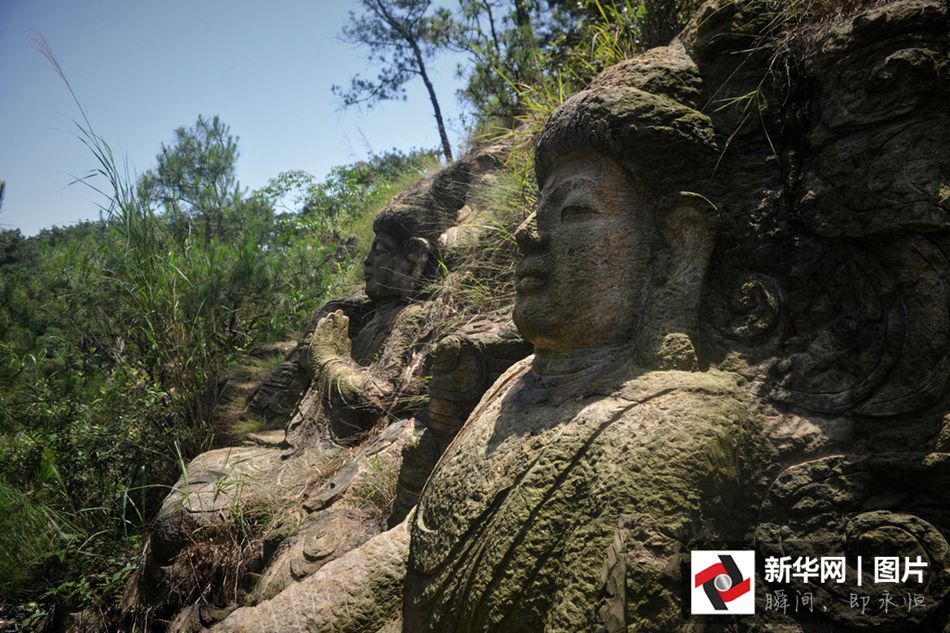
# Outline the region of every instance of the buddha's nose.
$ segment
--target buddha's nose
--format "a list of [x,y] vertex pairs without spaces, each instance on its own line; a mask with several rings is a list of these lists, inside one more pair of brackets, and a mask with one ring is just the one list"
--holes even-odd
[[532,212],[519,226],[514,233],[515,239],[522,254],[528,254],[542,249],[544,245],[544,240],[538,231],[537,218],[537,212]]

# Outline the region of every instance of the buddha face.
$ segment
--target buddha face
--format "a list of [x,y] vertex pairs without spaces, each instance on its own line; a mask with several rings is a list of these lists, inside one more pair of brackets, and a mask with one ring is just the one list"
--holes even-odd
[[401,298],[407,291],[407,281],[412,273],[413,265],[399,240],[385,232],[378,232],[375,236],[371,249],[363,263],[364,269],[365,290],[368,297],[374,301]]
[[523,257],[517,268],[517,295],[513,317],[521,332],[540,350],[565,351],[626,343],[635,336],[651,280],[652,245],[656,243],[656,231],[647,218],[630,174],[612,160],[594,156],[577,156],[563,160],[543,182],[538,210],[517,230],[516,235]]

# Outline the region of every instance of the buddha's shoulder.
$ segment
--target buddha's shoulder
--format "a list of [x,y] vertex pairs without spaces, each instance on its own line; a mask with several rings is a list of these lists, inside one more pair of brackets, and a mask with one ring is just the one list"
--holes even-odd
[[[619,371],[594,379],[582,386],[577,387],[570,399],[582,400],[591,398],[632,403],[647,402],[658,398],[671,399],[680,398],[706,401],[725,400],[747,402],[754,400],[752,385],[741,375],[712,368],[706,371],[657,370],[653,371]],[[486,393],[483,402],[505,398],[509,392],[524,388],[523,380],[529,374],[534,357],[531,355],[513,364]]]
[[713,369],[706,371],[685,371],[669,370],[649,371],[640,373],[625,381],[615,392],[616,397],[633,402],[644,402],[663,397],[679,397],[709,401],[723,399],[745,401],[750,398],[750,387],[745,379],[738,374]]
[[649,372],[627,380],[609,399],[615,413],[609,429],[605,434],[605,441],[614,441],[613,436],[619,433],[620,437],[650,435],[650,429],[661,431],[656,437],[668,443],[670,438],[679,435],[708,439],[723,436],[735,436],[758,433],[762,418],[761,404],[755,395],[753,386],[739,375],[715,370],[702,372],[662,371]]

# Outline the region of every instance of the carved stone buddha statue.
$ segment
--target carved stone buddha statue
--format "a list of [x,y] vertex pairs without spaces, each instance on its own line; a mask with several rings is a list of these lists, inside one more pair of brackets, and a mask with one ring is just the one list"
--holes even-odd
[[[468,420],[428,482],[414,516],[405,592],[404,625],[407,631],[515,631],[623,629],[674,631],[680,627],[682,567],[690,547],[708,541],[740,541],[754,516],[740,502],[743,482],[750,477],[761,431],[744,380],[733,374],[700,367],[692,337],[698,332],[699,299],[718,224],[717,208],[701,194],[678,188],[707,166],[714,147],[707,117],[684,106],[634,89],[582,93],[564,104],[547,125],[538,147],[539,206],[516,234],[522,254],[514,315],[518,328],[535,346],[535,354],[505,374]],[[688,153],[694,171],[662,175],[649,167],[651,145],[664,142],[671,151]],[[609,107],[640,113],[635,125],[614,124],[599,137],[589,133]]]
[[[540,136],[535,164],[541,195],[537,211],[517,232],[521,251],[514,319],[536,354],[512,367],[488,391],[437,464],[409,518],[266,603],[233,613],[219,631],[283,630],[342,631],[618,631],[689,632],[945,631],[950,611],[950,203],[950,46],[947,3],[937,0],[902,0],[831,16],[822,24],[796,23],[780,2],[708,1],[674,43],[613,66],[555,110]],[[690,550],[756,550],[756,615],[690,617]],[[919,559],[927,571],[904,590],[924,597],[915,610],[886,610],[881,602],[895,586],[875,581],[869,568],[875,556]],[[846,557],[846,582],[764,579],[764,557]],[[813,609],[767,609],[767,592],[812,593]],[[848,594],[867,596],[871,609],[855,613]]]

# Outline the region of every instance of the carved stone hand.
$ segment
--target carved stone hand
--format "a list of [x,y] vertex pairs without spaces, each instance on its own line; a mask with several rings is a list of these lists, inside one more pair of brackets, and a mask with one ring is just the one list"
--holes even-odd
[[310,346],[310,355],[312,366],[315,372],[319,372],[327,362],[337,358],[348,360],[351,358],[351,342],[348,335],[349,318],[341,311],[337,310],[320,319],[312,335]]

